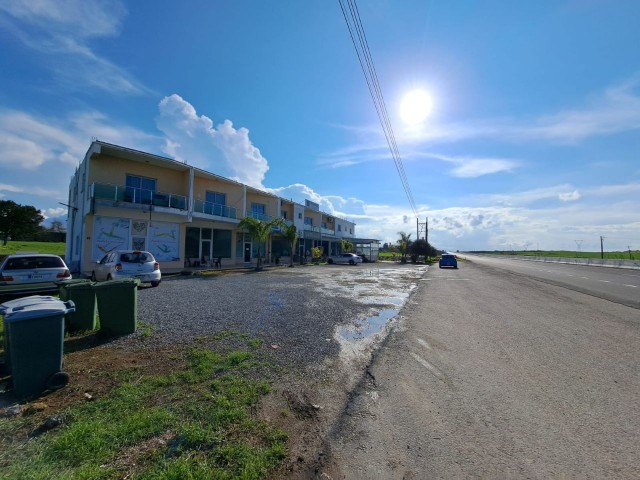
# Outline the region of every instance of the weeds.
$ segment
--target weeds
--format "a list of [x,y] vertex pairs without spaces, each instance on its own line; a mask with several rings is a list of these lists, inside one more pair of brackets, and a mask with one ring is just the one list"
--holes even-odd
[[[121,384],[104,397],[69,408],[63,415],[65,420],[62,427],[25,442],[5,442],[0,452],[0,478],[134,478],[138,479],[203,478],[259,478],[266,475],[280,464],[286,455],[287,434],[254,417],[251,413],[262,397],[270,391],[270,383],[249,379],[253,362],[251,352],[238,350],[223,354],[201,348],[192,348],[186,352],[186,367],[163,375],[145,375],[136,369],[118,374]],[[0,424],[0,438],[7,439],[20,428],[24,428],[25,418],[5,419]]]

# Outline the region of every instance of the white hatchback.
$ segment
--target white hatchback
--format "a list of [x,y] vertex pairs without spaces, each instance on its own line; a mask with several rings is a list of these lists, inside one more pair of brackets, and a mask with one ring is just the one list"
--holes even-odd
[[161,273],[159,264],[151,253],[147,251],[127,250],[118,250],[107,254],[97,262],[92,274],[92,281],[112,280],[128,278],[138,279],[141,283],[149,283],[154,287],[158,286],[161,281]]

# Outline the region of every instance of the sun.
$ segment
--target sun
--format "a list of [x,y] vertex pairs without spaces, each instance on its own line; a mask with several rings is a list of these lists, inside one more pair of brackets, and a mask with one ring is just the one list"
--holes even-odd
[[418,125],[424,122],[432,111],[432,100],[430,95],[425,91],[417,89],[406,94],[403,99],[400,106],[400,115],[404,123],[410,126]]

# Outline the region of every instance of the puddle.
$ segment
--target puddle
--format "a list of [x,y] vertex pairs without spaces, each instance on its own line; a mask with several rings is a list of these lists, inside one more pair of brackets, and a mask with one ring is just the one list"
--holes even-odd
[[350,325],[345,325],[338,327],[336,334],[346,341],[353,341],[362,340],[376,334],[380,333],[385,327],[388,321],[397,315],[399,309],[382,309],[378,314],[356,322]]

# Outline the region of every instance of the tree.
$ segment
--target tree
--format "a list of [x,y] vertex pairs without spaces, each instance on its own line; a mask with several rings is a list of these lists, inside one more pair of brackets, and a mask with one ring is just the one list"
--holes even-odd
[[41,211],[32,206],[24,206],[16,203],[10,200],[0,200],[0,237],[3,241],[3,245],[6,245],[10,237],[15,238],[15,236],[32,234],[38,231],[40,223],[44,220]]
[[344,239],[341,239],[340,242],[342,253],[350,253],[353,249],[353,243],[348,240]]
[[293,267],[294,265],[293,261],[294,255],[295,250],[298,237],[297,233],[297,229],[295,225],[285,225],[280,228],[282,228],[282,233],[285,239],[289,242],[290,246],[290,262],[289,267]]
[[258,242],[257,259],[257,263],[256,270],[262,270],[262,253],[261,248],[262,244],[267,242],[274,227],[282,227],[283,223],[282,219],[278,218],[275,218],[269,221],[262,221],[249,216],[242,218],[238,225],[238,228],[247,230],[249,234],[254,240]]
[[407,259],[406,258],[408,252],[411,244],[411,239],[410,241],[411,234],[407,234],[404,232],[398,232],[398,235],[400,235],[400,239],[398,241],[398,248],[401,254],[401,263],[406,263]]

